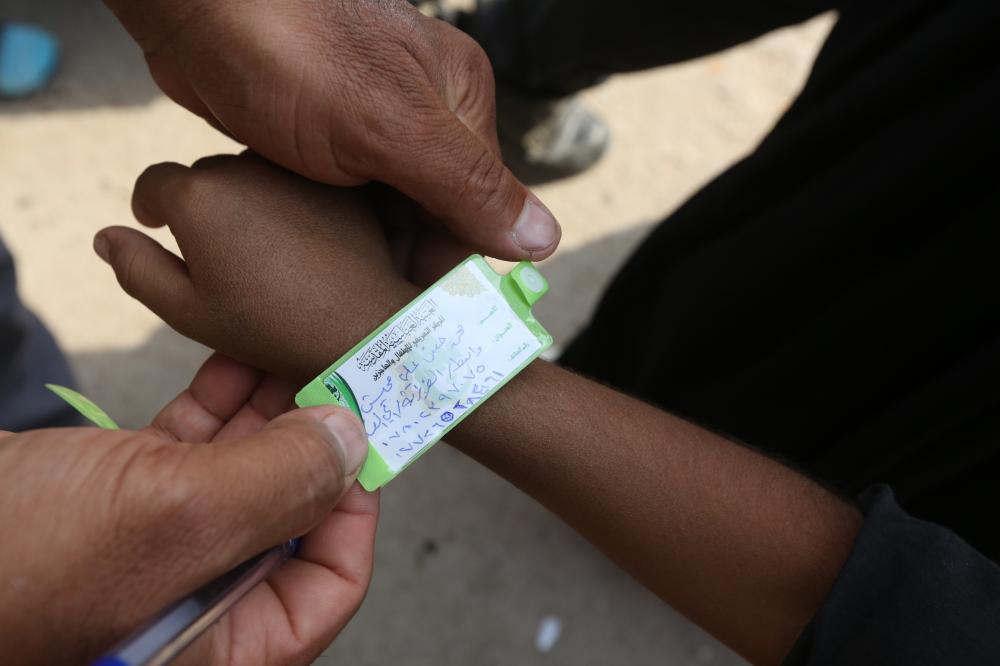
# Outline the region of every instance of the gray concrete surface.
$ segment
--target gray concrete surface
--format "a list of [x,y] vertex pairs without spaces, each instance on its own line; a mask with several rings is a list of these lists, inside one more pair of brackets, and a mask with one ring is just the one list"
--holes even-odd
[[[550,515],[502,481],[443,445],[385,490],[374,586],[360,614],[319,663],[369,665],[561,664],[574,666],[738,664],[737,658],[653,597]],[[234,151],[238,147],[162,97],[149,78],[137,49],[97,0],[0,1],[0,18],[32,19],[51,28],[64,40],[67,61],[52,89],[31,100],[0,105],[0,230],[19,260],[22,294],[51,326],[69,354],[86,392],[126,425],[140,425],[185,384],[208,351],[174,334],[119,290],[111,273],[89,249],[93,233],[107,224],[132,224],[128,203],[132,182],[146,165],[165,160],[189,162],[205,154]],[[585,95],[613,126],[614,146],[604,162],[588,173],[537,190],[564,224],[563,249],[543,267],[554,288],[540,307],[540,317],[563,343],[585,322],[603,285],[649,229],[705,182],[752,148],[796,94],[832,18],[823,17],[733,50],[679,66],[616,78]],[[541,617],[559,616],[564,632],[550,653],[538,653],[533,640]],[[154,234],[169,246],[168,234]]]

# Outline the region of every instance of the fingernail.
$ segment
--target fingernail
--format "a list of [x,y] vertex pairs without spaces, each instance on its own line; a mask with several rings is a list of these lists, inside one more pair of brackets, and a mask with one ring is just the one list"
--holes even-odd
[[368,451],[368,440],[360,422],[350,411],[341,408],[324,417],[322,422],[333,436],[340,447],[345,463],[345,470],[349,476],[355,476],[366,459]]
[[93,246],[95,253],[104,261],[110,264],[110,243],[103,234],[97,234],[94,239]]
[[528,195],[521,213],[515,224],[513,234],[515,243],[524,250],[530,253],[547,249],[555,243],[561,234],[559,224],[549,210],[542,203]]

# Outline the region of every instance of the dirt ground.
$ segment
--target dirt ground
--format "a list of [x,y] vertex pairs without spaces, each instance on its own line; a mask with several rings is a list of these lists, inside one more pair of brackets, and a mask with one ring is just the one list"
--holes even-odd
[[[138,50],[97,0],[0,1],[0,19],[30,19],[55,31],[65,43],[65,65],[51,89],[27,102],[0,103],[0,231],[18,259],[22,296],[51,327],[70,356],[84,390],[124,425],[140,425],[186,384],[208,351],[178,336],[119,290],[110,270],[91,252],[91,236],[106,224],[133,224],[128,202],[133,181],[147,164],[168,160],[188,163],[205,154],[236,151],[238,147],[163,97],[150,80]],[[445,445],[439,447],[384,491],[375,580],[365,607],[319,663],[428,665],[557,664],[573,665],[738,664],[737,658],[653,597],[540,507]],[[612,126],[613,147],[602,163],[588,173],[536,189],[564,225],[561,250],[542,266],[554,288],[538,308],[539,317],[563,344],[584,324],[603,285],[649,229],[711,178],[754,147],[798,92],[833,17],[826,16],[718,55],[677,66],[614,78],[585,96]],[[534,643],[543,617],[557,617],[563,630],[551,651],[543,654]],[[168,235],[155,235],[169,247]]]

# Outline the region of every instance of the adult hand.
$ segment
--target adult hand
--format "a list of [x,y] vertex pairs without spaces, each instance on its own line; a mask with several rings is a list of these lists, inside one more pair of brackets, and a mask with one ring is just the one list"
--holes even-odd
[[561,233],[553,215],[502,164],[496,136],[494,82],[487,56],[472,39],[446,23],[423,16],[405,0],[295,0],[279,3],[262,0],[105,0],[143,49],[152,75],[167,95],[267,158],[309,178],[345,187],[371,181],[383,182],[406,194],[447,226],[457,240],[476,250],[502,259],[542,259],[554,251]]
[[5,641],[5,663],[86,663],[163,607],[264,549],[305,533],[299,553],[241,601],[183,655],[186,664],[310,663],[330,642],[358,608],[370,579],[378,497],[363,492],[353,481],[368,448],[358,421],[344,409],[316,408],[279,415],[291,406],[292,386],[221,356],[211,357],[188,388],[140,432],[111,431],[88,428],[43,430],[3,435],[0,441],[0,521],[9,533],[0,546],[0,635],[17,639]]

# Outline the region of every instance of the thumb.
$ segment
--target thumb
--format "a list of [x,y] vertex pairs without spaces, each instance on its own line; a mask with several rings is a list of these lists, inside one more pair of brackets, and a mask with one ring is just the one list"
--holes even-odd
[[264,429],[247,438],[221,441],[208,446],[195,446],[188,453],[188,475],[198,479],[196,494],[206,499],[204,509],[215,517],[211,521],[226,532],[208,537],[217,549],[223,543],[224,558],[231,562],[239,561],[265,549],[306,533],[327,517],[354,482],[367,454],[369,442],[360,422],[349,410],[337,407],[315,407],[291,411],[270,422]]
[[474,133],[454,114],[441,107],[424,128],[414,130],[411,135],[413,143],[404,149],[405,153],[384,161],[390,172],[376,177],[412,198],[432,215],[441,220],[457,238],[485,254],[506,260],[543,259],[554,251],[561,236],[560,227],[552,213],[504,165],[497,151]]

